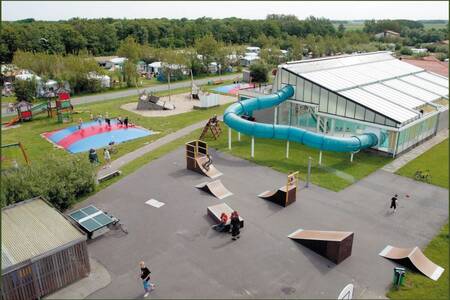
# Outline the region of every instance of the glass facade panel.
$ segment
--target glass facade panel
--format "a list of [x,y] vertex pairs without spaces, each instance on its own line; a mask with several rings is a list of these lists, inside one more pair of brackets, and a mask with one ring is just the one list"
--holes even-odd
[[294,87],[296,87],[296,80],[298,77],[290,73],[289,72],[288,78],[289,76],[289,84],[293,86]]
[[323,112],[327,112],[328,100],[328,96],[329,92],[327,90],[323,89],[321,89],[320,94],[320,99],[319,110]]
[[352,101],[347,101],[347,105],[346,109],[345,116],[350,118],[354,118],[355,112],[355,103],[351,102]]
[[396,123],[389,119],[386,119],[386,124],[387,126],[396,127]]
[[314,84],[313,83],[312,96],[312,102],[316,104],[319,104],[320,96],[320,87]]
[[277,124],[288,125],[289,125],[290,108],[291,104],[290,102],[282,102],[278,107]]
[[297,81],[297,85],[295,99],[301,101],[303,101],[304,83],[305,82],[304,79],[300,78],[298,78]]
[[338,97],[338,101],[336,114],[341,116],[345,116],[346,101],[347,100],[341,97]]
[[288,76],[289,72],[288,72],[284,70],[283,69],[281,76],[282,74],[281,81],[282,85],[284,82],[284,84],[288,83]]
[[380,124],[384,124],[385,122],[385,117],[378,114],[376,114],[375,119],[375,123]]
[[375,114],[374,112],[367,109],[366,108],[365,121],[372,122],[374,122]]
[[335,114],[336,114],[337,99],[337,95],[333,93],[330,93],[329,97],[328,106],[328,113]]
[[356,105],[355,114],[355,118],[359,120],[364,120],[364,118],[365,108],[359,105]]
[[312,86],[312,85],[309,81],[305,81],[304,99],[305,102],[311,102]]

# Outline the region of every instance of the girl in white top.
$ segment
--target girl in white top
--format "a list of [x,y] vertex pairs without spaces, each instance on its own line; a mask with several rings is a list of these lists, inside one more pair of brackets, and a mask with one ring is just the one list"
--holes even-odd
[[106,164],[106,165],[109,169],[111,166],[110,161],[111,163],[111,158],[109,150],[106,147],[104,150],[104,157]]

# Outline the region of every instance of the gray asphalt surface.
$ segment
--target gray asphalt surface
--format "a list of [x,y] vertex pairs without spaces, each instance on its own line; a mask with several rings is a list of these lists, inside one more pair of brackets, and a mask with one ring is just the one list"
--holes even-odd
[[[234,195],[223,201],[240,212],[245,221],[240,240],[232,242],[229,235],[217,233],[211,229],[212,221],[206,214],[207,206],[223,202],[193,187],[209,179],[185,168],[185,150],[180,148],[144,166],[134,173],[96,194],[74,209],[92,204],[119,217],[129,230],[128,236],[114,231],[88,243],[89,255],[102,263],[110,273],[112,281],[108,286],[92,294],[89,298],[142,298],[143,293],[139,276],[138,261],[145,260],[152,271],[152,280],[158,285],[148,298],[336,298],[343,287],[349,283],[355,285],[354,298],[384,298],[392,278],[394,263],[377,255],[388,244],[400,247],[426,246],[448,218],[448,190],[418,182],[380,170],[338,193],[332,192],[313,185],[309,189],[302,188],[297,191],[297,201],[285,209],[255,196],[266,190],[278,188],[285,183],[286,175],[229,155],[212,151],[213,163],[224,175],[219,178]],[[337,265],[286,237],[299,228],[318,230],[336,230],[355,232],[352,256]],[[394,193],[399,193],[399,207],[395,215],[389,212],[390,199]],[[164,207],[154,208],[144,203],[151,198],[164,202]]]

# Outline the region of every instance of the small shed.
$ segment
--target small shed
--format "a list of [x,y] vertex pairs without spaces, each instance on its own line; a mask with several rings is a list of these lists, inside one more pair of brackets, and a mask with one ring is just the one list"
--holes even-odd
[[2,209],[1,230],[2,245],[1,249],[2,267],[2,299],[11,300],[38,299],[88,275],[90,271],[90,267],[86,243],[86,236],[67,219],[46,201],[41,196],[6,207]]

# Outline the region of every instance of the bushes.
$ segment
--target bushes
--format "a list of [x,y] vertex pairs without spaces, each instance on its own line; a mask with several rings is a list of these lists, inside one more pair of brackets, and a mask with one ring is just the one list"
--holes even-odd
[[400,54],[405,55],[412,55],[413,53],[411,49],[407,47],[402,47],[400,50]]
[[257,82],[267,82],[268,78],[268,74],[269,70],[267,66],[263,64],[259,63],[255,63],[257,64],[252,64],[250,67],[250,76],[252,77],[252,81]]
[[45,162],[38,162],[34,163],[30,166],[25,166],[15,170],[2,171],[1,182],[2,186],[0,198],[2,207],[38,196],[43,196],[48,200],[56,207],[61,210],[67,209],[75,202],[77,198],[92,192],[95,188],[95,172],[93,166],[85,159],[81,159],[75,156],[67,156],[63,157],[55,156],[51,156]]
[[36,82],[33,78],[32,80],[15,80],[14,85],[14,89],[17,100],[18,101],[26,101],[31,103],[35,97],[36,93]]

